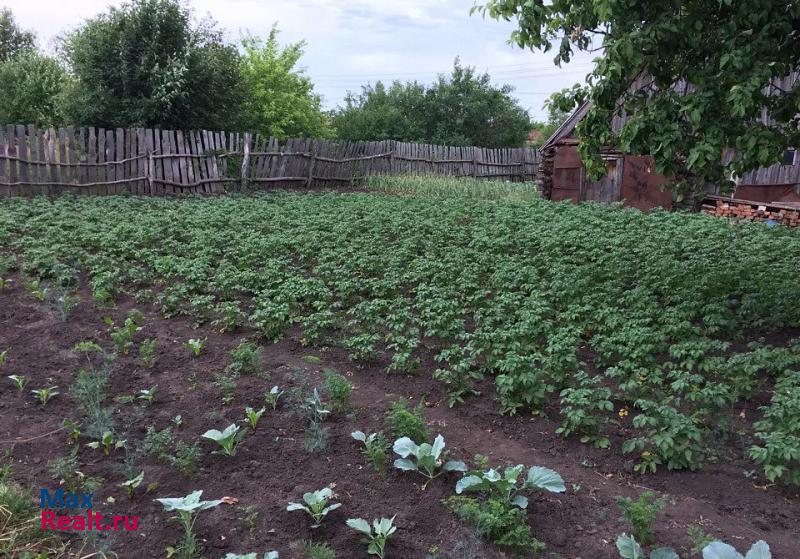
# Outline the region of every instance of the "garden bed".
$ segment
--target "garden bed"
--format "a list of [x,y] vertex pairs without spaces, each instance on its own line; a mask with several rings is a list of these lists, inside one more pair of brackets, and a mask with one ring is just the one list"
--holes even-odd
[[[479,539],[441,501],[452,495],[460,473],[444,474],[424,487],[422,476],[390,468],[384,480],[371,468],[351,432],[383,430],[394,441],[384,415],[396,400],[425,401],[424,414],[430,435],[443,434],[451,457],[472,465],[475,454],[487,455],[492,466],[520,464],[552,468],[564,478],[565,493],[530,492],[527,518],[533,534],[547,546],[541,556],[573,558],[617,557],[615,538],[629,529],[622,520],[614,499],[651,490],[667,498],[655,526],[656,540],[693,558],[689,527],[747,549],[758,538],[768,541],[777,559],[800,555],[796,524],[800,509],[796,487],[767,482],[760,466],[747,457],[760,407],[769,404],[772,381],[730,407],[731,423],[719,439],[711,429],[702,441],[707,452],[700,469],[672,471],[661,465],[654,474],[634,473],[640,453],[621,453],[624,442],[640,435],[632,420],[638,411],[610,379],[612,408],[603,432],[611,448],[597,448],[555,433],[563,420],[557,394],[540,407],[522,406],[508,416],[491,375],[475,379],[462,403],[452,407],[453,385],[432,379],[443,337],[423,336],[413,355],[418,361],[412,371],[398,370],[396,354],[384,348],[368,360],[354,360],[336,339],[289,320],[271,341],[262,327],[234,323],[222,334],[218,314],[203,316],[190,296],[171,304],[175,278],[169,280],[154,253],[170,251],[188,265],[209,261],[192,251],[203,242],[216,257],[222,255],[203,229],[182,238],[163,236],[161,228],[179,219],[192,222],[191,211],[219,204],[242,204],[240,213],[206,213],[203,227],[234,228],[244,242],[261,242],[262,261],[291,256],[291,265],[305,268],[308,251],[330,243],[327,216],[345,212],[356,236],[368,228],[381,243],[394,243],[399,230],[362,213],[370,204],[392,206],[378,210],[389,221],[397,203],[364,194],[319,196],[314,226],[303,241],[286,232],[295,253],[283,252],[262,228],[281,230],[282,224],[270,223],[266,214],[287,203],[282,220],[291,221],[303,194],[253,199],[265,213],[244,212],[248,199],[188,201],[61,201],[62,209],[43,201],[8,201],[4,253],[16,252],[24,272],[6,272],[0,295],[0,350],[9,350],[1,375],[26,375],[30,383],[20,392],[6,378],[0,386],[0,450],[11,449],[12,476],[37,498],[39,488],[57,488],[49,466],[75,448],[68,429],[60,429],[63,419],[87,423],[71,387],[86,361],[75,345],[90,340],[109,354],[116,351],[112,333],[120,329],[133,309],[141,312],[128,354],[120,352],[108,369],[105,404],[111,406],[116,440],[124,440],[130,452],[147,439],[147,428],[172,430],[172,443],[200,444],[199,471],[193,479],[154,454],[143,453],[135,462],[124,449],[92,450],[85,431],[78,438],[79,472],[87,478],[102,478],[93,497],[97,513],[139,515],[139,529],[91,539],[86,550],[109,548],[122,557],[162,557],[182,536],[155,498],[183,496],[201,488],[205,499],[232,497],[231,503],[201,513],[195,529],[211,559],[233,552],[280,550],[281,557],[305,557],[297,542],[304,539],[329,543],[340,558],[366,557],[366,548],[344,520],[396,515],[397,532],[389,542],[387,558],[509,557],[514,555]],[[530,205],[492,206],[499,237],[528,211],[539,220],[539,233],[564,225],[546,221],[573,212],[591,229],[622,232],[625,227],[677,227],[679,216],[637,214],[627,210],[581,208],[537,202]],[[315,386],[323,387],[325,369],[335,370],[353,383],[352,405],[323,422],[329,430],[327,449],[312,453],[305,448],[307,423],[291,393],[306,394]],[[212,455],[215,445],[199,435],[243,420],[245,407],[262,408],[267,390],[276,385],[287,391],[275,410],[267,409],[257,428],[244,437],[235,456]],[[771,243],[784,243],[788,259],[797,246],[791,234],[754,228],[728,231],[729,224],[695,215],[684,229],[752,243],[752,258]],[[758,340],[763,347],[787,347],[800,332],[790,325],[793,301],[784,299],[782,324],[756,330],[743,321],[741,333],[721,358],[747,352],[747,341]],[[305,515],[285,509],[307,492],[331,485],[341,506],[313,531]],[[227,403],[217,375],[231,366],[231,352],[247,339],[257,343],[262,360],[258,372],[239,375]],[[139,255],[123,273],[152,270],[148,297],[129,283],[102,283],[97,272],[114,270],[125,252]],[[467,242],[458,231],[444,232],[446,245],[499,252],[478,230],[482,217],[464,210],[475,221]],[[604,346],[581,343],[575,353],[592,376],[603,375],[596,363]],[[80,269],[69,291],[69,313],[53,294],[58,274]],[[580,267],[579,247],[597,241],[580,236],[565,240],[557,250]],[[436,207],[410,200],[420,227],[439,230],[431,219]],[[793,290],[777,269],[757,279],[774,286],[774,298]],[[134,218],[155,225],[150,236],[121,234]],[[119,486],[136,470],[145,474],[131,501]],[[29,390],[58,385],[59,394],[41,406]],[[83,212],[77,233],[50,212]],[[155,362],[150,368],[138,354],[144,340],[156,340]],[[391,276],[392,262],[359,260],[364,269]],[[311,269],[323,279],[334,264],[323,254]],[[609,239],[599,252],[622,254],[631,247]],[[266,275],[269,268],[247,263],[228,253],[229,262]],[[398,254],[426,254],[414,241],[397,246]],[[36,237],[33,229],[63,230],[62,237]],[[187,345],[189,339],[207,340],[196,357]],[[152,404],[135,396],[157,384]],[[245,305],[253,304],[245,288],[239,285],[237,297]],[[108,233],[103,215],[114,216],[115,234]],[[85,533],[68,536],[76,553]],[[709,272],[704,278],[708,289],[719,279]],[[509,258],[525,247],[518,236]],[[598,220],[605,215],[620,222],[613,226]],[[542,234],[539,250],[547,250],[548,237]],[[88,251],[79,258],[70,243]],[[139,204],[139,209],[126,215],[128,204]],[[202,272],[222,285],[225,278]],[[735,251],[751,245],[732,245],[725,250]],[[191,267],[183,267],[180,275],[190,277]],[[558,276],[541,277],[552,286]],[[233,223],[214,221],[228,214]],[[765,294],[753,286],[751,297]],[[737,264],[720,254],[719,262]]]

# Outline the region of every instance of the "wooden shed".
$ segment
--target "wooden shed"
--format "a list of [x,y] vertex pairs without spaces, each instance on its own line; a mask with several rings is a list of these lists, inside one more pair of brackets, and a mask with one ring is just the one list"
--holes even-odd
[[[644,210],[659,207],[673,209],[673,196],[669,186],[669,179],[655,172],[653,161],[651,156],[625,154],[610,148],[603,151],[602,155],[607,167],[607,174],[598,181],[590,180],[576,149],[580,141],[575,134],[575,128],[591,107],[588,101],[577,108],[540,148],[540,180],[543,196],[552,200],[592,201],[606,203],[619,202]],[[783,161],[769,167],[755,170],[737,179],[735,189],[731,197],[748,200],[762,204],[777,203],[785,205],[800,205],[800,155],[794,150],[787,150]],[[626,120],[623,116],[615,116],[611,128],[616,134],[620,131]],[[779,84],[785,87],[794,87],[798,80],[798,73],[794,73]],[[646,87],[641,74],[632,84],[631,88]],[[711,185],[708,194],[719,195],[719,188]],[[678,85],[688,91],[692,86]]]

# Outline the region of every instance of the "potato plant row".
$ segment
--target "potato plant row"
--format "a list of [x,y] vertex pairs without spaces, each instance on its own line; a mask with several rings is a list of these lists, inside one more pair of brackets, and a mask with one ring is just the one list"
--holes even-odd
[[[265,339],[275,339],[298,327],[306,344],[334,344],[345,347],[355,361],[383,361],[388,372],[417,373],[428,356],[438,364],[430,373],[448,387],[451,405],[468,404],[480,380],[493,377],[502,410],[507,414],[557,411],[561,418],[560,434],[636,456],[636,471],[695,468],[720,457],[720,441],[735,439],[771,480],[800,482],[800,340],[770,335],[800,326],[800,234],[785,228],[723,222],[706,216],[530,201],[395,198],[373,194],[273,194],[249,197],[166,199],[64,197],[56,200],[4,200],[0,208],[0,246],[17,257],[32,293],[65,314],[84,271],[96,302],[110,305],[122,292],[157,305],[165,317],[187,314],[224,332],[248,326]],[[751,401],[758,396],[771,403],[759,410]]]

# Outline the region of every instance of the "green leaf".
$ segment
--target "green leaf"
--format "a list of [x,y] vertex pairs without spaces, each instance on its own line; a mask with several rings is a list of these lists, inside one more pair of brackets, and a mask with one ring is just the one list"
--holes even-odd
[[617,548],[622,559],[642,559],[642,552],[641,547],[636,541],[633,536],[629,536],[625,534],[622,534],[617,537],[616,544]]
[[730,545],[720,541],[714,541],[707,545],[703,550],[703,559],[744,559],[743,556],[739,553]]
[[651,551],[649,555],[649,559],[680,559],[679,555],[671,548],[666,547],[662,547]]
[[759,540],[753,545],[746,555],[744,559],[770,559],[772,558],[769,546],[765,541]]
[[527,497],[518,494],[513,497],[511,501],[511,504],[516,506],[522,509],[526,509],[528,505],[528,501]]
[[447,461],[442,467],[442,471],[447,472],[457,471],[460,472],[466,472],[468,469],[466,465],[463,461]]
[[461,494],[465,490],[473,486],[482,484],[482,479],[474,475],[462,477],[456,484],[456,493]]
[[416,464],[408,459],[403,458],[401,459],[396,459],[394,462],[394,467],[401,470],[408,471],[417,471],[418,469]]
[[565,492],[566,488],[563,480],[557,472],[547,468],[539,466],[534,466],[529,469],[527,478],[525,484],[526,487],[543,489],[552,492]]
[[368,536],[372,535],[371,534],[371,528],[369,524],[366,520],[359,518],[354,519],[349,519],[346,521],[346,525],[353,529],[362,533]]
[[395,453],[399,454],[402,458],[406,458],[411,455],[417,456],[419,449],[417,444],[413,442],[410,438],[406,437],[401,438],[396,440],[393,446],[393,449]]

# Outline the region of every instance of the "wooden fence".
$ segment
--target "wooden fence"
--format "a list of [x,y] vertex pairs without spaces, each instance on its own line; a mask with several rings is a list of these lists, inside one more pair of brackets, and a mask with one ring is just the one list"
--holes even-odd
[[161,195],[183,193],[209,193],[272,186],[333,186],[346,184],[371,175],[398,174],[467,176],[492,180],[533,180],[538,173],[539,152],[529,148],[490,149],[473,147],[441,146],[390,141],[364,142],[294,139],[281,143],[276,139],[245,133],[135,129],[74,128],[44,129],[29,125],[12,125],[0,130],[0,196],[72,193]]

